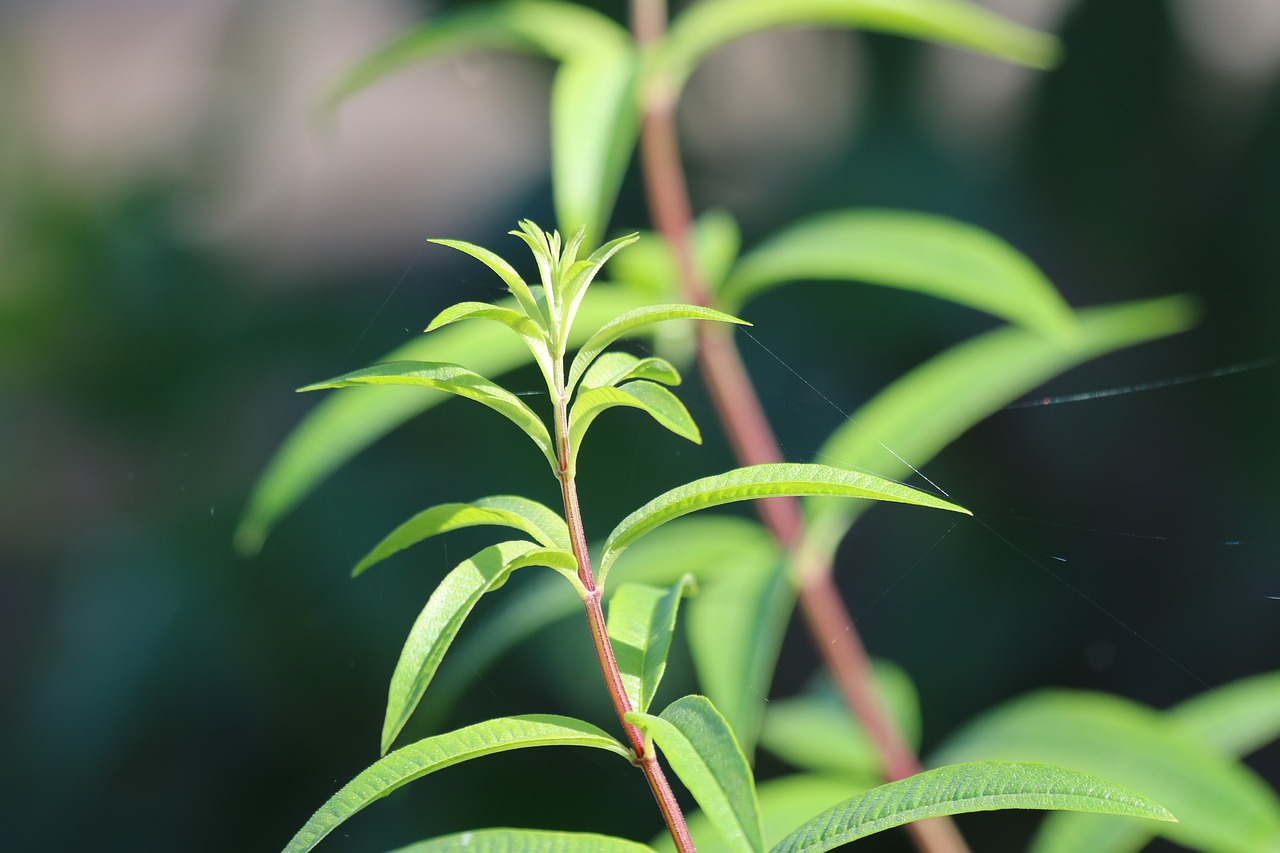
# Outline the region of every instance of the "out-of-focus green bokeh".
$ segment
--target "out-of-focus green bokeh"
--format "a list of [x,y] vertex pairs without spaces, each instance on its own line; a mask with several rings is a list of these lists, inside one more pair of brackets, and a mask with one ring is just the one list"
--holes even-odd
[[[5,0],[0,3],[0,848],[7,850],[277,850],[330,793],[376,757],[386,684],[405,633],[436,580],[482,539],[460,536],[424,544],[354,582],[347,570],[387,530],[427,504],[510,491],[553,502],[543,463],[509,425],[465,404],[449,404],[388,437],[320,487],[251,560],[232,553],[232,530],[258,473],[314,401],[293,388],[369,362],[411,337],[450,301],[496,297],[500,284],[475,263],[423,239],[466,238],[527,263],[508,229],[522,216],[550,224],[545,63],[483,54],[404,72],[358,96],[329,124],[313,112],[326,80],[427,8],[393,0]],[[1161,707],[1235,678],[1280,667],[1280,452],[1280,10],[1271,0],[1003,0],[989,5],[1062,35],[1063,65],[1045,75],[890,38],[799,31],[752,38],[718,54],[695,77],[679,115],[695,205],[730,210],[750,244],[806,212],[868,204],[947,213],[990,229],[1026,251],[1077,306],[1180,292],[1197,294],[1206,314],[1198,331],[1102,360],[1053,382],[1044,397],[1135,386],[1147,391],[999,412],[930,464],[924,473],[979,516],[973,524],[885,507],[867,516],[842,550],[841,582],[868,647],[911,671],[923,696],[926,746],[984,707],[1037,686],[1107,689]],[[750,306],[751,337],[739,339],[790,461],[806,461],[841,418],[901,371],[991,323],[960,308],[874,288],[807,284],[784,288]],[[381,801],[325,843],[327,850],[382,850],[434,834],[499,824],[589,830],[647,838],[661,827],[641,779],[613,758],[542,749],[456,768]],[[587,523],[596,537],[637,504],[682,480],[732,464],[700,386],[691,379],[682,392],[708,441],[687,447],[624,412],[603,423],[582,457]],[[570,624],[539,637],[480,679],[439,727],[506,713],[565,712],[612,725],[582,625]],[[968,823],[984,850],[1017,849],[1029,819],[1007,815]],[[774,691],[795,692],[816,670],[798,626],[786,647]],[[647,224],[639,182],[629,178],[613,226],[627,231]],[[1274,748],[1252,762],[1275,785],[1280,779]],[[869,841],[861,849],[905,849],[897,836]],[[509,387],[536,389],[536,374],[519,373]]]

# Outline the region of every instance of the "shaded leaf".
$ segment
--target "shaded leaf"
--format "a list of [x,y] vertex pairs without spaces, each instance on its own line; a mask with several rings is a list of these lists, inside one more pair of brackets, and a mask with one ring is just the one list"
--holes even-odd
[[501,586],[512,571],[525,566],[544,565],[571,574],[578,568],[572,554],[556,549],[541,548],[528,541],[508,541],[488,547],[450,571],[433,593],[411,629],[392,676],[380,748],[386,753],[418,704],[462,624],[482,595]]
[[[1171,297],[1082,310],[1076,316],[1077,333],[1070,345],[1008,326],[953,347],[892,383],[851,416],[824,444],[817,457],[824,462],[874,470],[889,478],[903,478],[912,472],[908,464],[920,467],[974,424],[1058,374],[1089,359],[1117,349],[1183,331],[1195,323],[1195,305],[1185,297]],[[805,502],[809,520],[805,538],[816,549],[831,553],[864,507],[850,502],[811,500]]]
[[818,214],[789,227],[744,256],[719,292],[721,303],[734,310],[764,290],[784,283],[808,280],[847,280],[917,291],[980,310],[1050,336],[1070,341],[1073,332],[1071,310],[1049,281],[1030,260],[997,237],[977,227],[940,216],[906,211],[861,209]]
[[702,0],[677,17],[672,24],[660,57],[662,66],[678,89],[707,54],[721,46],[746,35],[772,29],[818,26],[850,27],[893,34],[963,48],[1032,67],[1047,68],[1057,60],[1058,42],[1053,36],[1024,28],[976,5],[956,0],[789,0],[783,3],[772,0]]
[[523,430],[539,446],[554,471],[557,467],[556,454],[545,425],[532,410],[515,395],[475,372],[456,364],[436,362],[415,362],[404,361],[375,365],[299,389],[305,391],[350,387],[360,385],[400,385],[424,387],[443,391],[480,402],[503,415]]
[[1049,690],[1010,702],[978,718],[949,739],[935,759],[948,762],[978,756],[1052,762],[1103,776],[1154,798],[1176,815],[1180,823],[1159,826],[1158,831],[1175,842],[1196,849],[1241,853],[1280,849],[1280,804],[1271,790],[1247,768],[1214,751],[1157,712],[1115,696]]
[[632,542],[661,525],[685,514],[718,505],[764,497],[822,495],[905,503],[969,514],[965,509],[915,489],[871,475],[818,465],[780,463],[751,466],[695,481],[666,492],[626,517],[607,537],[600,562],[599,577],[603,578],[614,561]]
[[627,720],[635,725],[657,744],[675,772],[697,801],[708,818],[734,850],[740,853],[762,853],[764,848],[753,779],[749,765],[728,725],[709,700],[702,696],[686,696],[670,704],[659,717],[637,712],[627,713]]
[[630,750],[596,727],[582,721],[553,715],[524,715],[490,720],[416,742],[388,754],[363,771],[326,802],[288,844],[284,853],[303,853],[312,849],[333,830],[372,802],[417,779],[444,768],[483,756],[516,749],[545,746],[582,746],[608,750],[630,761]]
[[576,462],[586,431],[594,420],[606,410],[619,406],[636,408],[646,412],[657,422],[675,434],[696,443],[701,443],[700,432],[686,409],[676,396],[661,385],[646,381],[632,381],[616,388],[607,386],[590,389],[578,394],[569,416],[570,440],[570,453],[569,472],[576,470]]
[[1096,776],[1042,764],[982,761],[939,768],[869,790],[816,816],[773,846],[771,853],[818,853],[890,828],[926,818],[1000,809],[1062,809],[1139,816],[1165,821],[1174,820],[1171,814],[1153,801]]
[[572,551],[567,525],[561,517],[543,504],[517,496],[495,496],[478,499],[469,503],[451,503],[434,506],[415,515],[387,536],[357,564],[352,574],[358,575],[371,566],[423,540],[445,532],[472,526],[493,525],[522,530],[546,547]]
[[581,390],[607,386],[615,387],[621,383],[631,379],[645,379],[671,386],[680,385],[681,378],[676,368],[665,359],[656,357],[639,358],[624,351],[613,351],[602,354],[583,375],[579,386]]
[[427,840],[400,848],[390,853],[456,853],[461,849],[470,853],[652,853],[652,848],[640,843],[620,838],[595,834],[538,830],[498,828],[469,831]]
[[664,673],[680,600],[697,589],[692,576],[688,574],[668,589],[643,584],[631,583],[620,585],[609,602],[607,630],[616,658],[624,687],[634,709],[646,713]]

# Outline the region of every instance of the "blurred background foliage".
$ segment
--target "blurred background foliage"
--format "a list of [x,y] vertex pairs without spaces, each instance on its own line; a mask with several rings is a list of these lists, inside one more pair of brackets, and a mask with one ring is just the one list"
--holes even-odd
[[[331,125],[314,120],[322,85],[363,52],[434,7],[397,0],[5,0],[0,7],[0,847],[15,850],[269,850],[279,847],[324,798],[375,756],[387,681],[406,629],[442,571],[468,552],[458,540],[431,541],[354,583],[346,571],[389,528],[428,504],[508,491],[551,500],[541,463],[504,424],[463,405],[445,407],[391,435],[320,487],[251,560],[232,553],[231,531],[258,472],[313,402],[292,388],[370,362],[416,333],[451,300],[494,298],[499,285],[473,261],[422,241],[430,235],[472,240],[518,259],[524,252],[505,232],[521,216],[550,224],[546,111],[547,64],[480,54],[401,73],[354,99]],[[953,215],[994,231],[1034,257],[1075,306],[1191,291],[1206,309],[1196,332],[1104,359],[1055,381],[1046,396],[1168,381],[1243,364],[1251,369],[1137,393],[998,413],[941,455],[925,472],[979,515],[975,524],[879,508],[842,549],[841,581],[870,650],[905,665],[922,692],[926,747],[981,708],[1040,685],[1105,689],[1161,707],[1237,677],[1280,667],[1280,539],[1277,522],[1280,290],[1280,6],[1267,0],[991,0],[985,5],[1063,36],[1066,60],[1047,75],[890,38],[804,31],[750,38],[717,54],[695,78],[679,115],[696,206],[730,210],[751,244],[805,212],[858,205],[906,207]],[[974,313],[900,293],[814,284],[782,290],[751,306],[752,339],[739,339],[790,460],[806,461],[837,421],[896,375],[990,322]],[[659,828],[641,781],[611,759],[542,751],[501,757],[512,794],[498,811],[467,795],[491,770],[471,765],[417,785],[361,815],[328,849],[377,850],[438,833],[497,824],[595,830],[646,838]],[[708,442],[689,448],[623,414],[609,420],[583,455],[582,491],[597,536],[638,503],[675,483],[731,464],[696,379],[683,393]],[[581,625],[551,630],[481,677],[446,725],[500,713],[569,712],[610,724]],[[787,644],[773,692],[793,693],[814,674],[815,660],[798,628]],[[968,819],[983,849],[1017,849],[1022,817]],[[618,231],[648,225],[639,186],[627,183],[613,224]],[[1273,783],[1280,781],[1275,747],[1250,760]],[[479,470],[464,455],[477,445],[495,460]],[[863,848],[903,849],[891,836]]]

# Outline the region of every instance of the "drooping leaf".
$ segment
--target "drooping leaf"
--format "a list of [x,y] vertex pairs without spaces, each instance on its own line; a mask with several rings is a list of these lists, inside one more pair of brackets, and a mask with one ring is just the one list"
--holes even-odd
[[852,28],[883,32],[962,48],[1037,68],[1049,68],[1056,60],[1059,45],[1053,36],[1024,28],[971,3],[954,0],[786,0],[707,0],[693,5],[673,21],[661,55],[661,65],[678,89],[707,54],[726,43],[750,34],[771,29],[820,26]]
[[[890,478],[903,478],[911,473],[911,466],[923,467],[932,457],[970,427],[1060,373],[1091,358],[1128,346],[1180,332],[1193,325],[1196,314],[1193,303],[1185,297],[1166,297],[1078,311],[1074,341],[1067,345],[1015,327],[1004,327],[955,346],[894,382],[857,411],[824,444],[816,457],[823,462],[872,470]],[[806,508],[809,520],[805,539],[815,548],[830,554],[864,508],[855,502],[808,500]]]
[[501,586],[512,571],[524,566],[543,565],[571,574],[577,567],[572,554],[558,549],[541,548],[530,542],[513,540],[488,547],[450,571],[433,593],[412,627],[392,676],[381,743],[383,754],[388,750],[418,704],[462,624],[482,595]]
[[547,342],[547,334],[537,321],[525,313],[494,304],[478,302],[462,302],[447,308],[435,317],[425,330],[427,334],[452,323],[467,319],[486,319],[494,321],[515,331],[524,341],[548,382],[552,374],[552,363]]
[[701,443],[700,431],[679,399],[664,387],[655,383],[641,380],[629,382],[617,387],[603,386],[584,391],[577,396],[570,413],[570,471],[575,470],[577,457],[587,430],[593,421],[606,410],[619,406],[636,408],[646,412],[660,424],[672,432],[695,443]]
[[556,454],[545,424],[525,403],[505,389],[482,376],[460,365],[440,362],[393,362],[372,366],[299,389],[305,391],[340,388],[362,385],[401,385],[423,387],[443,391],[479,402],[500,413],[521,428],[538,445],[554,471],[557,466]]
[[1000,809],[1061,809],[1137,816],[1169,822],[1176,818],[1152,800],[1096,776],[1043,764],[982,761],[942,767],[872,789],[822,812],[781,840],[769,853],[820,853],[878,832],[926,818]]
[[614,387],[628,380],[635,379],[644,379],[672,386],[679,385],[682,379],[676,368],[666,359],[655,357],[639,358],[624,351],[614,351],[601,354],[583,375],[579,387],[581,391],[599,387],[609,386]]
[[[1280,673],[1273,672],[1244,679],[1195,696],[1165,712],[1165,716],[1171,723],[1225,754],[1238,756],[1248,754],[1280,737]],[[1114,817],[1063,814],[1052,816],[1044,822],[1031,847],[1032,853],[1071,853],[1078,850],[1088,850],[1092,853],[1133,853],[1143,848],[1155,835],[1144,822]]]
[[[464,241],[445,239],[433,239],[429,242],[453,248],[481,261],[500,277],[522,310],[516,311],[501,305],[493,306],[501,311],[510,311],[514,314],[524,314],[533,324],[536,329],[530,330],[505,319],[508,315],[499,313],[491,314],[487,319],[495,319],[514,329],[528,340],[538,329],[545,330],[549,328],[548,322],[529,286],[509,263],[496,254],[484,248]],[[440,315],[435,319],[426,331],[431,331],[443,325]],[[459,308],[455,306],[446,310],[445,315]],[[477,303],[463,303],[463,305],[473,305]]]
[[545,547],[572,551],[567,525],[559,515],[542,504],[519,496],[494,496],[478,499],[469,503],[451,503],[434,506],[415,515],[387,536],[357,564],[352,573],[354,577],[377,563],[404,549],[433,536],[461,528],[484,525],[502,526],[524,531]]
[[[797,768],[825,773],[841,773],[857,778],[884,779],[884,773],[879,755],[863,729],[834,692],[830,688],[793,698],[773,701],[768,705],[760,740],[763,747]],[[912,750],[919,746],[920,724],[918,700],[914,686],[905,671],[885,661],[874,661],[876,693],[884,703],[887,712]]]
[[696,589],[693,576],[687,575],[667,589],[644,584],[631,583],[618,586],[609,603],[607,630],[616,658],[624,687],[634,709],[646,713],[664,673],[680,600]]
[[567,390],[572,390],[581,376],[603,350],[617,340],[651,324],[669,320],[684,319],[707,320],[749,325],[743,321],[716,310],[700,306],[673,304],[662,304],[645,306],[625,312],[604,325],[583,345],[572,363],[566,385]]
[[325,803],[287,845],[284,853],[303,853],[312,849],[333,830],[372,802],[417,779],[441,769],[479,757],[516,749],[545,746],[582,746],[608,750],[630,761],[630,751],[615,739],[593,725],[572,718],[549,715],[527,715],[489,720],[416,742],[388,754],[360,773]]
[[1071,310],[1050,282],[1029,259],[989,232],[946,217],[908,211],[857,209],[818,214],[789,227],[742,257],[719,293],[722,303],[733,310],[768,288],[790,282],[818,279],[855,281],[922,292],[992,314],[1045,335],[1069,341],[1073,332]]
[[471,853],[654,853],[652,848],[640,843],[616,837],[596,834],[539,830],[499,828],[469,831],[418,842],[398,849],[389,853],[457,853],[462,850]]
[[1012,701],[979,717],[948,740],[935,760],[952,761],[978,756],[1051,762],[1100,775],[1152,797],[1176,815],[1180,823],[1158,826],[1159,833],[1186,847],[1228,853],[1280,849],[1280,802],[1264,782],[1244,766],[1213,750],[1157,712],[1113,695],[1048,691]]
[[691,512],[728,503],[764,497],[821,495],[905,503],[970,514],[961,507],[912,488],[871,475],[819,465],[777,463],[751,466],[695,481],[671,490],[652,500],[625,518],[607,537],[601,559],[599,575],[602,579],[614,561],[632,542],[664,523]]
[[676,700],[657,717],[637,712],[628,713],[627,718],[657,744],[675,772],[697,801],[708,818],[736,853],[763,853],[763,840],[753,778],[749,765],[727,723],[706,697],[694,695]]

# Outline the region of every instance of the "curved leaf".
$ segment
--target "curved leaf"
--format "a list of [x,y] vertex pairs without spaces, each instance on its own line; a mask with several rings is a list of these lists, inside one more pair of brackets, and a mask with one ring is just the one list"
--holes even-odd
[[1021,253],[987,231],[946,217],[907,211],[860,209],[819,214],[787,228],[744,256],[719,292],[720,301],[732,311],[771,286],[802,280],[851,280],[921,292],[980,310],[1050,336],[1070,341],[1074,333],[1070,308],[1039,269]]
[[981,755],[1023,760],[1047,761],[1101,775],[1153,797],[1177,816],[1180,823],[1159,826],[1159,833],[1184,846],[1227,853],[1280,849],[1280,804],[1273,793],[1251,770],[1217,753],[1155,711],[1112,695],[1049,691],[1013,701],[978,718],[947,741],[936,759],[950,761]]
[[623,351],[611,351],[599,356],[581,378],[579,389],[585,390],[605,386],[615,387],[630,379],[644,379],[671,386],[679,385],[682,381],[678,370],[666,359],[655,357],[640,358]]
[[674,19],[660,57],[677,90],[708,53],[731,41],[756,32],[773,29],[815,26],[851,27],[882,32],[959,47],[1037,68],[1048,68],[1057,60],[1058,42],[1053,36],[1024,28],[974,4],[952,0],[772,0],[702,0]]
[[687,410],[677,397],[661,385],[646,381],[632,381],[618,387],[598,387],[579,393],[573,405],[569,416],[570,446],[569,472],[576,470],[576,462],[586,431],[596,418],[606,410],[619,406],[641,409],[670,431],[695,443],[701,443],[701,434]]
[[763,841],[754,783],[749,765],[728,725],[709,700],[702,696],[686,696],[669,705],[658,718],[638,712],[627,713],[627,720],[639,728],[658,745],[673,769],[730,846],[739,853],[763,853]]
[[1010,808],[1029,809],[1061,809],[1137,816],[1170,822],[1176,818],[1155,802],[1096,776],[1042,764],[982,761],[942,767],[878,787],[844,802],[812,818],[773,847],[769,853],[819,853],[875,833],[926,818]]
[[590,255],[586,260],[576,263],[564,284],[565,325],[571,326],[576,315],[578,307],[589,286],[605,263],[623,248],[632,244],[639,239],[639,233],[632,233],[606,243]]
[[[1076,315],[1077,333],[1071,343],[1057,342],[1018,328],[1004,327],[955,346],[897,380],[848,418],[821,447],[817,459],[835,464],[874,470],[890,478],[902,478],[912,473],[908,463],[920,467],[971,426],[1056,375],[1087,360],[1121,348],[1183,331],[1195,323],[1195,304],[1186,297],[1166,297],[1083,310]],[[863,508],[850,502],[809,500],[806,507],[809,518],[805,539],[814,548],[830,554]]]
[[572,391],[580,377],[603,350],[615,341],[647,325],[669,320],[682,319],[708,320],[746,325],[751,324],[716,310],[700,306],[677,304],[661,304],[639,307],[621,314],[601,327],[582,347],[572,363],[565,390]]
[[[640,241],[611,264],[613,279],[644,289],[653,301],[665,301],[679,296],[678,289],[679,273],[668,245],[659,233],[642,231]],[[713,209],[700,214],[693,223],[692,236],[693,261],[700,277],[712,292],[718,290],[737,259],[741,242],[741,234],[737,223],[728,212]]]
[[606,538],[598,577],[603,578],[614,561],[632,542],[664,523],[691,512],[728,503],[765,497],[823,495],[906,503],[969,514],[968,510],[915,489],[868,474],[819,465],[778,463],[751,466],[695,481],[664,493],[628,516]]
[[539,320],[532,319],[527,313],[488,303],[476,302],[462,302],[445,309],[435,317],[424,331],[428,333],[455,322],[466,319],[489,319],[514,330],[524,341],[542,372],[549,382],[552,375],[552,363],[545,330],[539,325]]
[[482,595],[501,586],[512,571],[525,566],[544,565],[571,574],[578,568],[572,554],[556,549],[541,548],[528,541],[508,541],[488,547],[454,568],[433,592],[409,633],[392,677],[382,735],[381,749],[385,754],[418,704],[462,624]]
[[443,391],[479,402],[502,414],[523,430],[539,447],[554,470],[558,468],[555,451],[545,425],[531,409],[516,396],[482,376],[462,366],[450,363],[402,361],[376,365],[304,387],[298,391],[308,391],[366,385],[401,385],[425,387]]
[[386,537],[357,564],[352,573],[354,577],[377,563],[410,546],[439,534],[466,527],[492,525],[522,530],[546,547],[572,551],[567,525],[559,515],[542,504],[519,496],[495,496],[478,499],[469,503],[451,503],[434,506],[417,514],[402,524]]
[[609,603],[607,633],[615,655],[625,690],[635,711],[647,712],[664,673],[680,600],[696,591],[693,576],[687,575],[668,589],[635,583],[623,584],[615,592]]
[[[520,312],[500,305],[488,306],[484,303],[462,303],[463,306],[484,305],[497,309],[499,313],[492,313],[486,318],[497,320],[515,330],[528,341],[533,337],[541,337],[537,332],[548,328],[547,321],[531,289],[511,265],[498,255],[484,248],[464,241],[445,239],[431,239],[430,242],[456,249],[482,262],[502,279],[520,307]],[[431,331],[461,317],[456,317],[442,321],[440,319],[461,306],[454,306],[446,310],[433,321],[426,331]],[[522,312],[532,325],[531,330],[522,324],[517,325],[513,318],[509,319],[507,314],[499,312],[509,312],[518,316]],[[536,356],[539,352],[531,346],[531,350]]]
[[326,802],[288,844],[284,853],[303,853],[312,849],[334,829],[369,804],[410,782],[441,769],[483,756],[516,749],[545,746],[582,746],[608,750],[630,761],[630,750],[596,727],[572,718],[550,715],[525,715],[490,720],[416,742],[388,754],[363,771]]
[[460,849],[472,853],[653,853],[652,848],[640,843],[612,836],[584,833],[521,829],[498,828],[469,831],[427,840],[400,848],[390,853],[457,853]]

